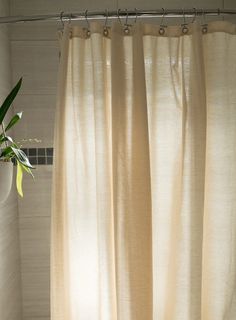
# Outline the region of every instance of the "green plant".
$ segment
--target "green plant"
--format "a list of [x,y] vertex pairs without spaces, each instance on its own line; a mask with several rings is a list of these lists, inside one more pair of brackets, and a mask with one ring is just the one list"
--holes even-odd
[[33,167],[25,153],[24,153],[13,139],[8,135],[7,136],[7,131],[11,129],[22,117],[22,112],[16,113],[11,119],[7,126],[5,128],[4,121],[5,117],[7,113],[19,91],[22,83],[22,77],[6,98],[0,108],[0,124],[2,131],[0,134],[0,161],[15,161],[17,165],[17,169],[16,182],[17,190],[20,195],[23,196],[22,185],[23,171],[25,171],[33,176],[31,170]]

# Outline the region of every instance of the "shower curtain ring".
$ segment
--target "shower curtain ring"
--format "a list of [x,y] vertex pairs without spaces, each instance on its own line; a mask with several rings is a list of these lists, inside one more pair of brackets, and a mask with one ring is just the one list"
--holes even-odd
[[162,17],[160,25],[159,32],[160,35],[164,35],[165,33],[165,29],[167,26],[163,24],[164,20],[165,13],[165,9],[163,7],[162,10],[163,12]]
[[136,7],[135,10],[136,15],[134,23],[136,24],[137,22],[138,15],[138,11]]
[[63,16],[64,11],[63,10],[60,14],[60,19],[62,27],[62,29],[64,29],[64,25]]
[[108,17],[109,13],[107,9],[105,10],[106,18],[103,30],[103,34],[104,36],[108,36],[108,32],[109,33],[107,25],[108,21]]
[[193,24],[195,22],[197,14],[197,10],[194,6],[193,11],[194,9],[194,14],[193,18],[191,22]]
[[160,25],[163,25],[164,17],[165,13],[165,9],[163,7],[162,10],[163,12],[161,21]]
[[128,11],[126,8],[126,18],[124,32],[127,36],[128,35],[130,31],[129,29],[128,20]]
[[182,28],[182,32],[183,34],[187,34],[189,30],[187,26],[185,14],[185,10],[183,8],[183,21],[184,19],[182,26],[181,24]]
[[85,13],[85,18],[87,25],[86,36],[89,38],[91,34],[90,29],[90,27],[88,19],[88,10],[86,10]]
[[206,21],[205,12],[202,8],[202,18],[203,16],[202,21],[203,21],[202,28],[202,33],[205,34],[208,32],[208,25]]
[[117,17],[122,27],[122,23],[120,17],[120,9],[117,9]]

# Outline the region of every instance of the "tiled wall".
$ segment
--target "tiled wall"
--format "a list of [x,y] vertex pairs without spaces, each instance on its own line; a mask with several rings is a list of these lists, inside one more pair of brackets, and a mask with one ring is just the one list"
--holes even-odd
[[[49,276],[50,272],[50,199],[51,189],[53,133],[58,61],[58,49],[57,32],[55,28],[35,26],[31,25],[25,29],[12,28],[12,55],[13,81],[15,82],[23,75],[23,84],[14,106],[16,111],[23,111],[22,121],[17,124],[15,132],[16,140],[20,142],[24,150],[28,155],[32,163],[37,168],[33,171],[34,179],[28,175],[24,176],[23,186],[24,198],[18,198],[21,253],[22,288],[23,304],[23,320],[49,320],[50,314],[50,305],[49,290],[50,280]],[[34,7],[31,1],[30,6]],[[14,34],[20,31],[17,36]]]
[[25,148],[21,150],[28,156],[30,162],[33,166],[38,165],[52,165],[53,163],[53,148]]
[[[21,299],[21,283],[20,260],[20,254],[17,205],[16,192],[13,184],[11,193],[6,202],[0,204],[0,320],[22,320]],[[11,87],[10,53],[10,44],[8,31],[6,26],[0,26],[0,105],[8,93]],[[8,12],[8,7],[9,1],[5,0],[0,0],[0,15],[6,15]]]
[[[38,149],[36,155],[34,162],[38,163],[45,161],[46,165],[36,165],[34,181],[28,175],[24,181],[24,198],[19,200],[20,231],[23,290],[23,300],[24,320],[49,320],[50,313],[49,292],[49,272],[50,206],[51,174],[52,165],[48,165],[49,158],[42,159],[39,153],[46,148],[52,148],[53,141],[54,114],[56,97],[57,71],[59,59],[59,47],[57,33],[57,28],[61,26],[60,23],[37,22],[14,25],[11,29],[12,62],[14,83],[23,75],[23,85],[15,106],[16,111],[24,110],[22,122],[17,125],[16,134],[18,140],[23,142],[26,138],[32,140],[23,143],[23,148],[31,150]],[[145,9],[166,8],[190,8],[194,7],[201,8],[228,8],[236,8],[236,0],[151,0],[147,1],[139,0],[94,0],[90,1],[84,0],[53,0],[49,1],[43,0],[11,0],[11,15],[20,15],[42,14],[91,10],[99,10],[123,8],[141,8]],[[30,156],[35,157],[29,153]]]
[[45,165],[43,166],[40,165],[33,171],[34,179],[29,175],[24,175],[23,189],[24,197],[19,199],[18,204],[19,208],[20,222],[21,259],[22,281],[23,309],[24,320],[49,320],[50,300],[49,284],[50,252],[50,212],[51,190],[51,184],[52,166]]

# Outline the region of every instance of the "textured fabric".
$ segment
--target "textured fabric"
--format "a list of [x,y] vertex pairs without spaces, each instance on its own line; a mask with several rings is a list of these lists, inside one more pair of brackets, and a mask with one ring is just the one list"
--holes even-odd
[[90,37],[79,27],[66,27],[61,43],[61,58],[59,76],[59,88],[55,130],[55,159],[53,179],[51,268],[51,298],[52,320],[236,320],[236,314],[236,29],[235,25],[224,22],[209,23],[207,34],[202,35],[201,28],[198,24],[190,25],[188,35],[183,35],[180,27],[168,27],[164,36],[159,35],[158,26],[137,24],[130,29],[130,35],[125,35],[121,24],[113,24],[108,37],[103,36],[103,26],[92,23]]

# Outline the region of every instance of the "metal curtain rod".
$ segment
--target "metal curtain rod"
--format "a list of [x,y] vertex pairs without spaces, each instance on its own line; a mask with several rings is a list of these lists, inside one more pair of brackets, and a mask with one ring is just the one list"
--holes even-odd
[[236,15],[236,10],[232,9],[219,9],[221,8],[213,9],[165,9],[161,9],[153,10],[127,10],[107,11],[109,10],[101,11],[88,11],[76,13],[66,13],[62,12],[58,14],[39,15],[25,16],[14,16],[0,17],[0,24],[13,23],[23,22],[42,21],[70,21],[75,20],[79,21],[86,20],[103,20],[107,18],[111,19],[122,18],[147,18],[166,17],[170,18],[177,17],[186,17],[203,16]]

